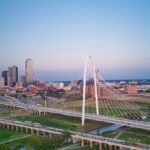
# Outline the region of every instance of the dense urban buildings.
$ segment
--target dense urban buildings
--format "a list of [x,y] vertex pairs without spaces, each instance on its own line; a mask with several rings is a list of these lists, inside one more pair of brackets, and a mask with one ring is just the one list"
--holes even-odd
[[[19,87],[26,86],[24,85],[33,83],[33,63],[31,58],[28,58],[25,62],[25,75],[22,75],[20,79],[22,80],[19,81],[18,78],[19,78],[18,73],[18,67],[16,66],[8,67],[8,70],[2,71],[2,77],[4,81],[4,85],[1,83],[1,87],[3,85],[3,86],[6,85],[4,86],[14,87],[14,86]],[[18,80],[19,82],[18,84]]]
[[15,86],[15,85],[18,81],[18,67],[16,66],[11,66],[13,67],[9,67],[8,70],[9,71],[4,71],[2,72],[2,76],[4,79],[4,84],[7,86]]
[[25,71],[26,83],[30,83],[33,82],[33,62],[31,58],[28,58],[25,63]]
[[8,71],[2,71],[2,76],[4,79],[4,85],[7,86],[8,84]]

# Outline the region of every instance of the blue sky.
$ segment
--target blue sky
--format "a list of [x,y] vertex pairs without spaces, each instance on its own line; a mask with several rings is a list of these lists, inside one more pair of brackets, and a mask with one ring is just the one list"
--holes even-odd
[[34,71],[37,78],[47,80],[64,80],[77,79],[81,78],[83,71],[84,60],[87,55],[91,55],[95,59],[97,67],[99,68],[101,73],[105,79],[134,79],[150,78],[150,0],[79,0],[0,0],[0,71],[7,69],[8,66],[15,65],[19,66],[19,73],[20,75],[24,73],[25,60],[29,57],[33,59],[34,65]]

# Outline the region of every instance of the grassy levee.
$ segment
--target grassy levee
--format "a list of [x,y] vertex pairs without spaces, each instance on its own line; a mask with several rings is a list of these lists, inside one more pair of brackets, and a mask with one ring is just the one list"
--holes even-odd
[[144,144],[150,144],[150,131],[148,130],[133,128],[125,127],[123,127],[119,129],[111,132],[107,132],[103,134],[103,136],[111,138],[115,138],[117,135],[117,139],[121,139],[127,141],[135,142]]
[[135,128],[130,128],[126,131],[131,132],[141,134],[150,136],[150,130],[141,129]]
[[28,121],[37,122],[43,125],[44,126],[48,126],[58,128],[65,129],[69,129],[75,131],[77,128],[79,124],[79,120],[77,119],[75,119],[71,117],[67,118],[69,117],[62,118],[61,116],[57,115],[46,115],[48,116],[40,115],[42,116],[34,115],[29,115],[25,116],[17,116],[12,118],[23,121]]
[[65,116],[63,115],[49,114],[51,115],[44,115],[38,116],[40,115],[36,115],[32,114],[34,115],[30,115],[20,116],[12,117],[12,119],[24,121],[28,121],[35,122],[42,124],[44,126],[48,126],[62,129],[69,130],[67,129],[74,131],[82,131],[80,132],[88,131],[93,129],[97,129],[101,127],[103,127],[107,125],[108,125],[108,123],[92,121],[86,119],[85,121],[85,125],[83,128],[81,125],[81,118]]
[[140,135],[138,135],[135,133],[125,133],[121,134],[122,135],[118,138],[120,139],[128,141],[136,142],[146,144],[150,144],[150,138]]
[[115,138],[116,135],[117,137],[118,132],[114,132],[116,131],[112,132],[107,132],[101,135],[109,138]]

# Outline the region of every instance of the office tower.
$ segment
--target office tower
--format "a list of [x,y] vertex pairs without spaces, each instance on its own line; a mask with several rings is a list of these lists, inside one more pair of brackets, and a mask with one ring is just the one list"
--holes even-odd
[[8,69],[8,74],[7,78],[8,86],[14,86],[18,81],[18,67],[14,66],[10,67]]
[[0,87],[4,86],[4,78],[2,77],[0,77]]
[[21,81],[23,85],[24,86],[25,86],[26,80],[26,79],[25,75],[22,75],[21,77]]
[[2,71],[2,76],[4,79],[4,85],[7,86],[8,84],[8,71]]
[[28,58],[25,63],[25,71],[26,83],[30,83],[33,82],[33,63],[31,58]]

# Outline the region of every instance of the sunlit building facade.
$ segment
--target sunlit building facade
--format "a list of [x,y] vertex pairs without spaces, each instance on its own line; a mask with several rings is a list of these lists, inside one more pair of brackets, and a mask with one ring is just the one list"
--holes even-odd
[[33,81],[33,62],[31,58],[28,58],[25,63],[25,73],[26,83],[32,83]]
[[15,85],[18,81],[18,67],[16,66],[11,66],[13,67],[9,67],[8,70],[8,74],[7,78],[8,86],[15,86]]
[[134,94],[137,94],[137,85],[133,84],[128,84],[130,85],[125,85],[124,87],[126,95],[127,94],[132,94],[130,95]]

